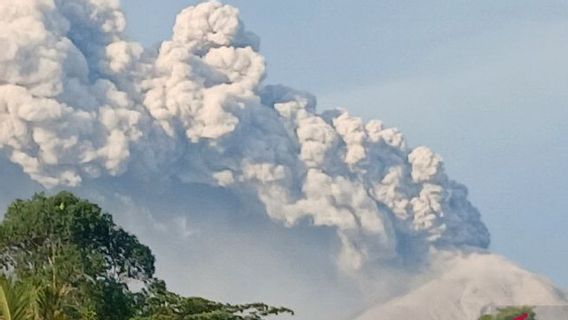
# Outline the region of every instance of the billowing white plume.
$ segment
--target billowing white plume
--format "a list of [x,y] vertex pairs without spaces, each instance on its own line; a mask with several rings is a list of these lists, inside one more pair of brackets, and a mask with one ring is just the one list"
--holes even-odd
[[118,177],[128,172],[146,179],[176,179],[185,183],[202,183],[229,188],[244,196],[253,196],[263,204],[271,218],[292,226],[306,220],[313,225],[331,227],[337,230],[342,246],[338,261],[345,270],[357,270],[369,261],[398,259],[428,251],[430,247],[488,246],[489,236],[477,210],[468,202],[466,188],[446,177],[441,158],[426,147],[408,148],[401,133],[376,121],[365,122],[340,110],[317,113],[315,97],[283,86],[264,86],[265,62],[259,52],[259,38],[245,29],[236,9],[216,2],[207,2],[185,9],[178,15],[171,40],[164,41],[156,52],[124,39],[125,20],[116,0],[19,0],[0,3],[0,151],[33,179],[46,187],[73,187],[100,177]]

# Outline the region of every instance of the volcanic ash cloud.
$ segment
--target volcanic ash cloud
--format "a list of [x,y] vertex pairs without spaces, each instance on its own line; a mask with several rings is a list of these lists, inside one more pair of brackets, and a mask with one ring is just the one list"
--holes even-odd
[[215,2],[207,2],[185,9],[178,15],[171,38],[163,42],[158,49],[146,49],[124,37],[125,19],[116,0],[22,0],[0,2],[0,153],[21,168],[31,178],[46,187],[75,187],[99,178],[155,180],[173,180],[224,187],[260,201],[271,218],[290,226],[306,221],[311,224],[335,229],[342,244],[338,257],[340,268],[354,272],[369,262],[393,261],[427,253],[433,248],[488,247],[489,235],[477,211],[467,199],[467,189],[445,175],[441,158],[426,147],[408,148],[400,132],[375,120],[366,122],[340,110],[317,113],[315,98],[309,94],[279,85],[264,85],[265,61],[259,53],[259,38],[245,29],[235,8]]

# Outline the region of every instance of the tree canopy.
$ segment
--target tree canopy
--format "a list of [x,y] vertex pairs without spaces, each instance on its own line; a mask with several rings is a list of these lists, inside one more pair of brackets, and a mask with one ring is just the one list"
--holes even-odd
[[[16,200],[10,205],[0,226],[0,320],[32,319],[37,320],[96,319],[113,320],[259,320],[267,316],[293,312],[286,308],[278,308],[259,303],[236,305],[221,303],[195,297],[183,297],[167,290],[165,282],[154,277],[155,259],[150,249],[141,243],[136,237],[115,224],[111,215],[102,211],[99,206],[67,192],[62,192],[51,197],[44,194],[37,194],[28,200]],[[141,284],[142,289],[135,292],[129,288],[134,283]]]
[[515,320],[519,319],[526,320],[536,320],[536,315],[533,307],[526,306],[522,306],[518,307],[510,306],[512,307],[508,307],[498,308],[496,314],[492,315],[488,314],[481,316],[479,320]]

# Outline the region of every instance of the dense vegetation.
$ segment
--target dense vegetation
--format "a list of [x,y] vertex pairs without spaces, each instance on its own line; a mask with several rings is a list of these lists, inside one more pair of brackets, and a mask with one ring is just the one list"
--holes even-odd
[[63,192],[51,197],[39,193],[29,200],[17,200],[10,205],[0,226],[0,320],[195,320],[260,320],[267,316],[293,312],[286,308],[271,307],[262,303],[235,305],[216,302],[196,297],[184,297],[167,290],[166,284],[155,276],[155,259],[150,249],[138,241],[136,237],[115,224],[111,215],[103,212],[97,205],[78,198],[70,193]]
[[536,320],[536,315],[532,307],[525,306],[521,307],[513,307],[499,308],[496,315],[484,315],[478,320],[518,320],[516,319],[525,320]]

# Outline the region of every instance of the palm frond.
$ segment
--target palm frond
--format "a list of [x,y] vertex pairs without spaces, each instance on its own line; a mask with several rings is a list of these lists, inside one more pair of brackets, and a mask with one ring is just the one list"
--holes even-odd
[[30,308],[31,304],[29,291],[26,285],[4,277],[0,277],[0,320],[30,320]]

